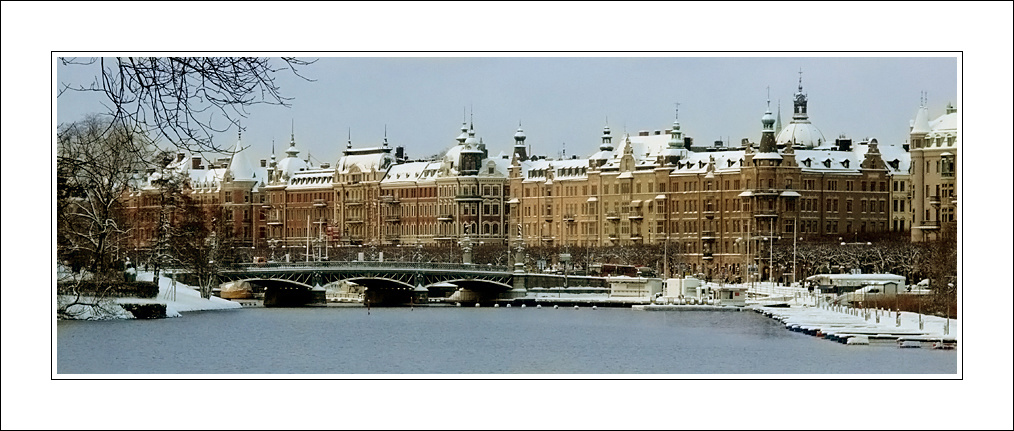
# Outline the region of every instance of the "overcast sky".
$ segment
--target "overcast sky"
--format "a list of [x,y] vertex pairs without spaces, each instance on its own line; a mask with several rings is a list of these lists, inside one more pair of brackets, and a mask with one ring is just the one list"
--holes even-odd
[[[699,143],[747,137],[758,142],[770,86],[771,109],[776,113],[780,102],[783,126],[792,119],[792,101],[802,72],[803,91],[808,94],[810,119],[829,140],[843,134],[856,139],[875,137],[883,143],[902,143],[907,137],[907,126],[918,108],[921,90],[928,92],[932,116],[942,114],[946,103],[958,104],[958,62],[955,54],[907,54],[920,57],[851,54],[847,57],[794,57],[783,54],[753,54],[749,57],[706,54],[713,57],[681,57],[677,54],[608,54],[609,58],[567,53],[487,57],[467,53],[436,57],[350,57],[335,57],[333,53],[322,53],[315,64],[302,68],[301,74],[315,81],[310,82],[281,71],[278,82],[284,96],[293,98],[290,108],[265,105],[253,107],[243,121],[245,145],[250,145],[256,158],[267,158],[274,138],[279,156],[289,141],[292,127],[303,158],[309,150],[315,161],[334,162],[340,157],[351,132],[353,147],[376,146],[383,140],[385,125],[391,146],[404,146],[410,158],[431,156],[454,144],[464,116],[469,116],[492,154],[510,151],[519,121],[536,153],[558,158],[566,145],[567,155],[586,156],[596,151],[607,120],[614,136],[645,130],[663,130],[672,126],[679,102],[679,120],[685,133]],[[57,99],[57,122],[75,121],[87,113],[103,111],[95,93],[65,93]],[[88,85],[99,66],[56,66],[59,83]],[[219,146],[231,145],[236,140],[236,127],[213,137]]]

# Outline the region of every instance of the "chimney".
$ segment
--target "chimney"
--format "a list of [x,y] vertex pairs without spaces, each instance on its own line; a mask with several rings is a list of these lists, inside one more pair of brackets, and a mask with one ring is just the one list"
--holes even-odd
[[192,157],[192,169],[201,169],[201,158],[199,157]]
[[851,149],[852,140],[843,136],[836,139],[835,144],[838,148],[839,151],[850,151]]
[[638,132],[638,136],[648,136],[651,134],[647,131],[643,131],[643,130]]
[[178,153],[177,156],[177,162],[181,162],[185,158],[185,154],[183,153]]
[[261,159],[260,162],[260,167],[267,167],[267,160],[265,159]]

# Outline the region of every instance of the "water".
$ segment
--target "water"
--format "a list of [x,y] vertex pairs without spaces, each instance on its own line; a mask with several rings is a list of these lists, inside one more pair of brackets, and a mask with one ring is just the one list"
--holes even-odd
[[779,322],[750,311],[637,311],[619,308],[477,308],[431,307],[366,309],[353,307],[265,308],[186,313],[182,318],[154,320],[88,321],[60,321],[57,325],[57,374],[582,374],[957,374],[957,352],[898,348],[892,343],[849,346],[786,330]]

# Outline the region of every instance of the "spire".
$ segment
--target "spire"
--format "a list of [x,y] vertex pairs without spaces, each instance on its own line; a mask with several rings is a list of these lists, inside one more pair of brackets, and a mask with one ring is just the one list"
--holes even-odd
[[603,134],[601,138],[602,141],[599,147],[601,151],[612,151],[614,147],[611,142],[611,133],[610,129],[608,125],[608,118],[606,118],[606,124],[603,129]]
[[773,127],[775,120],[770,109],[770,98],[768,95],[767,108],[762,118],[762,126],[763,124],[762,135],[759,150],[762,153],[776,153],[777,151]]
[[681,127],[678,120],[678,112],[680,103],[676,101],[675,106],[676,106],[675,113],[675,119],[670,132],[671,136],[667,146],[671,149],[675,149],[683,145]]
[[387,148],[388,146],[389,148],[389,144],[387,136],[387,128],[385,123],[384,130],[384,134],[383,147]]
[[779,98],[777,110],[777,115],[776,119],[775,128],[776,131],[780,131],[782,128],[781,116],[780,109],[780,100]]
[[348,134],[347,149],[351,149],[352,148],[351,137],[351,129],[349,126],[348,130]]
[[802,86],[802,71],[800,68],[799,75],[799,79],[798,90],[794,98],[794,107],[793,120],[805,120],[808,118],[807,111],[807,96],[803,93]]
[[771,130],[773,133],[773,125],[775,120],[770,109],[770,87],[768,87],[767,107],[762,119],[763,130],[766,132]]
[[920,106],[915,119],[912,124],[912,129],[910,130],[910,134],[926,134],[930,132],[929,117],[928,109],[925,105],[925,95],[921,93]]

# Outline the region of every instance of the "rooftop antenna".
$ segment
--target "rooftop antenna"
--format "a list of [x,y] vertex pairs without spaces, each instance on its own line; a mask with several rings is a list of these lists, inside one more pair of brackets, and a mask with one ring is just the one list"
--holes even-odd
[[680,102],[675,102],[675,118],[678,122],[678,114]]
[[349,126],[348,131],[348,135],[347,148],[350,149],[351,149],[352,145],[351,140],[351,129]]

